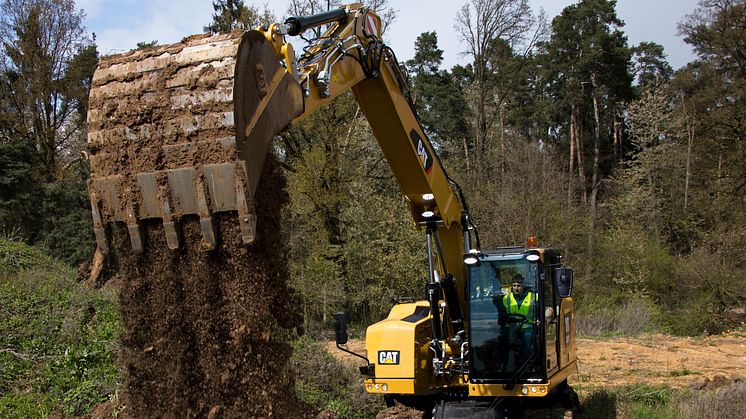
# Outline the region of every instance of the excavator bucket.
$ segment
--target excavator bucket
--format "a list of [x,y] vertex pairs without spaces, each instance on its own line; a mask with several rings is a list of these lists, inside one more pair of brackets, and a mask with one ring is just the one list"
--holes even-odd
[[144,251],[142,226],[145,219],[161,219],[169,248],[176,249],[180,244],[180,221],[187,216],[198,216],[205,249],[214,249],[219,238],[212,215],[222,212],[236,213],[245,244],[254,241],[256,226],[254,194],[268,149],[273,137],[285,129],[303,110],[302,90],[290,71],[284,68],[263,33],[257,31],[237,32],[227,34],[190,37],[177,44],[156,47],[103,58],[93,77],[87,120],[91,178],[88,183],[96,242],[103,253],[109,249],[108,224],[115,221],[126,224],[133,251]]

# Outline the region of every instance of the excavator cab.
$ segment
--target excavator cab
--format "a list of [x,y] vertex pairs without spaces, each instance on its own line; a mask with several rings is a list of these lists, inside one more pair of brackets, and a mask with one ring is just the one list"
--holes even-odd
[[[481,253],[475,263],[467,265],[467,283],[470,290],[468,303],[469,369],[469,395],[474,396],[518,396],[541,397],[547,395],[560,386],[566,387],[566,379],[575,369],[576,358],[574,305],[571,297],[572,269],[562,266],[560,254],[551,248],[526,247],[509,247]],[[491,295],[483,293],[485,287],[492,289]]]
[[471,349],[471,378],[479,380],[510,380],[517,375],[523,378],[540,379],[539,345],[536,340],[539,328],[537,320],[539,316],[537,291],[540,287],[538,279],[539,265],[528,260],[522,252],[517,254],[489,255],[476,265],[472,265],[469,270],[470,288],[486,290],[478,293],[472,291],[469,306]]

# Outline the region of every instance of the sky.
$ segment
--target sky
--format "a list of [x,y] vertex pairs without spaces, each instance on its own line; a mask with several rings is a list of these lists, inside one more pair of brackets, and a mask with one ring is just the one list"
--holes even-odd
[[[137,43],[156,40],[161,44],[174,43],[189,35],[202,32],[203,27],[211,22],[212,10],[212,0],[76,0],[77,7],[86,13],[85,26],[89,32],[95,33],[100,52],[104,54],[123,52],[135,48]],[[454,29],[455,17],[460,9],[468,0],[389,0],[390,6],[399,12],[385,39],[395,52],[399,61],[406,61],[414,56],[414,43],[418,35],[427,31],[437,31],[439,46],[444,52],[443,68],[448,69],[457,64],[466,64],[469,60],[461,54],[466,48],[457,37]],[[677,34],[677,24],[696,9],[699,0],[617,0],[617,14],[626,23],[622,29],[628,37],[630,47],[644,41],[652,41],[663,45],[669,62],[675,70],[696,58],[691,49]],[[562,12],[565,7],[576,2],[571,0],[529,0],[533,10],[544,9],[549,20]],[[279,20],[284,20],[289,0],[273,0],[267,2],[268,8],[274,11]],[[248,4],[263,5],[265,0],[244,0]]]

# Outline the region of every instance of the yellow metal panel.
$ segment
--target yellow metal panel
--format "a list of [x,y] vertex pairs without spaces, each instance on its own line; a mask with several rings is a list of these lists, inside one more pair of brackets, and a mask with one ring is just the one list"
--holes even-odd
[[[414,314],[417,307],[427,307],[426,302],[395,305],[387,318],[368,327],[366,334],[366,348],[369,360],[375,364],[375,374],[377,378],[389,378],[414,379],[417,354],[418,350],[415,335],[417,324],[402,320],[408,316]],[[425,316],[419,322],[427,321],[429,317]]]
[[577,359],[577,344],[575,338],[576,334],[575,323],[574,302],[572,298],[568,297],[561,300],[559,321],[560,333],[560,367],[563,368],[573,362]]
[[365,379],[365,388],[368,393],[388,394],[415,394],[415,379]]
[[544,397],[571,374],[577,371],[577,362],[573,362],[553,376],[549,378],[548,382],[543,384],[517,384],[511,389],[505,389],[503,384],[469,384],[469,397]]
[[[503,384],[469,384],[469,397],[543,397],[547,395],[549,391],[549,387],[547,384],[515,385],[512,389],[508,390],[505,389]],[[529,389],[526,395],[522,394],[522,388],[526,387]]]

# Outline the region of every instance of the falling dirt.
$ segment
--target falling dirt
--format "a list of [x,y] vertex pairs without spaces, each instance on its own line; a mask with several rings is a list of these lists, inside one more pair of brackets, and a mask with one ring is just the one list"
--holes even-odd
[[131,253],[126,233],[115,234],[117,251],[122,259],[122,282],[120,290],[121,315],[124,331],[122,337],[122,359],[128,396],[127,412],[134,417],[304,417],[308,410],[294,397],[292,377],[285,366],[292,350],[282,337],[290,334],[286,328],[299,325],[286,285],[287,271],[286,251],[278,215],[286,199],[282,174],[270,156],[265,166],[258,191],[258,240],[251,245],[243,245],[235,216],[215,217],[222,238],[217,249],[207,252],[201,249],[201,231],[196,220],[183,223],[183,246],[177,250],[168,250],[162,226],[155,223],[145,226],[146,250],[142,256]]

